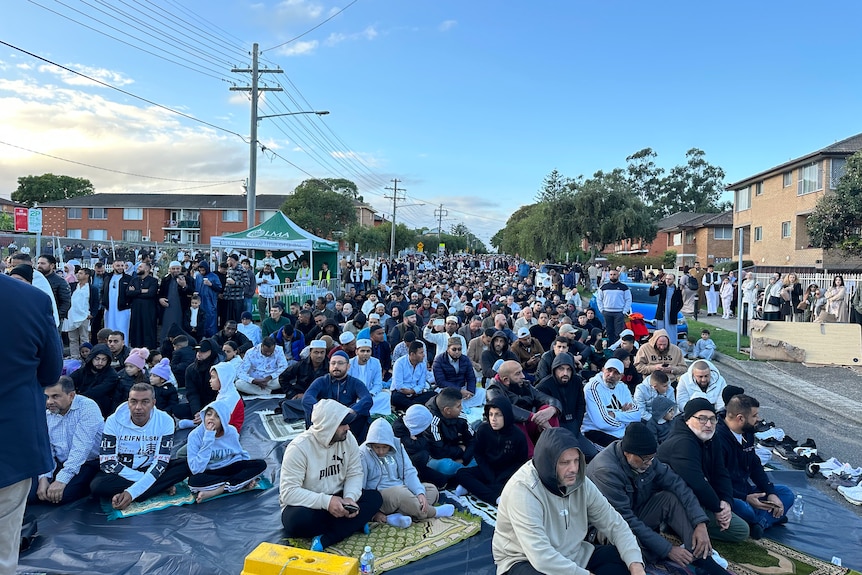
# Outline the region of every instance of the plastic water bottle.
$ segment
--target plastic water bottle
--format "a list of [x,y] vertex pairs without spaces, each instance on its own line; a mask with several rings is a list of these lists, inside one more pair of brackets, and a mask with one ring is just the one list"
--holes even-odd
[[370,546],[366,546],[364,549],[364,552],[360,558],[360,574],[365,575],[372,575],[374,572],[374,566],[375,558]]
[[800,494],[796,496],[792,508],[793,517],[794,517],[796,521],[801,521],[803,517],[804,511],[804,505],[803,496]]

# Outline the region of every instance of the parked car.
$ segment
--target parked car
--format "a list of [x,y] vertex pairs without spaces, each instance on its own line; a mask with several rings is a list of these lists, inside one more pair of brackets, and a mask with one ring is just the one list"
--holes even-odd
[[561,275],[565,273],[568,268],[568,266],[561,264],[543,264],[535,274],[534,285],[541,288],[547,288],[551,286],[550,275],[550,270],[553,269],[557,271]]
[[[655,321],[658,297],[649,295],[650,284],[644,283],[622,282],[629,287],[632,295],[632,312],[642,314],[646,323],[648,330],[652,333],[655,329]],[[688,337],[688,327],[684,315],[680,312],[677,319],[677,335],[679,340]],[[595,295],[590,298],[589,306],[595,310],[597,316],[604,326],[605,321],[597,305]]]

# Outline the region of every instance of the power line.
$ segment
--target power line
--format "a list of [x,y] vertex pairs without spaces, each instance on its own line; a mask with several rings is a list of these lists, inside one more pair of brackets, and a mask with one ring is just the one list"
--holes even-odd
[[301,38],[325,24],[346,10],[359,0],[352,0],[349,4],[332,15],[313,27],[299,35],[287,41],[262,51],[265,52],[276,49],[295,41]]
[[245,141],[247,141],[245,137],[238,133],[231,130],[194,117],[190,115],[173,109],[148,99],[89,76],[66,66],[57,63],[38,55],[1,40],[1,44],[41,61],[52,65],[98,84],[112,89],[131,97],[193,121],[236,136]]
[[99,170],[130,176],[141,178],[182,183],[196,183],[217,185],[222,184],[242,182],[244,180],[188,180],[167,178],[156,176],[131,173],[109,168],[106,168],[45,153],[34,150],[0,140],[0,144],[15,148],[35,154],[70,163]]

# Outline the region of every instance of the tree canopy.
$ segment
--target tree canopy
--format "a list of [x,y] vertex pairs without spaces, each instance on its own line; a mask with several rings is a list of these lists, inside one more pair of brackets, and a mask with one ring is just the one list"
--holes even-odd
[[838,249],[850,255],[862,255],[862,182],[862,152],[857,152],[847,160],[845,172],[840,179],[834,194],[824,194],[818,201],[813,212],[807,219],[806,224],[811,245],[827,249]]
[[94,194],[94,186],[88,179],[47,173],[40,176],[31,175],[18,178],[18,188],[11,195],[11,199],[31,207],[38,204]]
[[329,191],[338,193],[352,200],[363,201],[363,197],[359,195],[357,184],[349,180],[341,178],[325,178],[321,179],[308,179],[299,184],[295,190],[321,192]]
[[682,211],[708,213],[728,209],[727,203],[720,202],[724,187],[724,170],[707,162],[703,150],[692,148],[686,154],[686,161],[667,172],[656,164],[657,154],[649,147],[626,157],[626,168],[616,168],[608,172],[598,171],[590,179],[566,177],[555,169],[545,177],[533,203],[523,206],[510,216],[505,227],[492,237],[491,243],[499,252],[517,254],[530,259],[562,260],[566,254],[578,253],[583,239],[593,253],[614,242],[628,238],[652,241],[656,233],[656,223],[665,216]]
[[[281,210],[299,226],[321,237],[328,238],[334,232],[344,232],[357,222],[357,218],[352,196],[349,201],[344,201],[347,194],[332,191],[319,180],[306,180],[297,186],[294,191],[281,206]],[[351,182],[344,180],[349,183],[355,185]]]

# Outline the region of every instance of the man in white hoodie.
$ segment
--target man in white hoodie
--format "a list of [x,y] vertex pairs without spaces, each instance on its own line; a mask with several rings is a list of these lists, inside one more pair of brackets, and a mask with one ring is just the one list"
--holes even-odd
[[722,397],[722,392],[727,385],[726,381],[713,363],[707,360],[697,360],[691,364],[686,373],[680,377],[677,389],[677,403],[679,412],[683,412],[688,401],[697,397],[706,397],[718,412],[724,409],[725,403]]
[[190,474],[186,460],[170,460],[173,444],[174,422],[172,416],[155,408],[155,391],[149,383],[137,383],[131,388],[127,402],[120,405],[114,414],[108,417],[103,431],[100,452],[100,471],[90,484],[91,492],[94,497],[110,497],[113,509],[124,510],[135,500],[144,500],[163,491],[173,491],[175,484],[187,478]]
[[378,491],[363,489],[364,479],[358,443],[348,427],[357,414],[336,400],[321,399],[314,405],[311,416],[311,427],[288,444],[284,454],[281,471],[279,500],[282,510],[282,523],[287,537],[312,537],[312,550],[320,551],[343,540],[355,532],[365,529],[366,524],[381,509],[382,497]]

